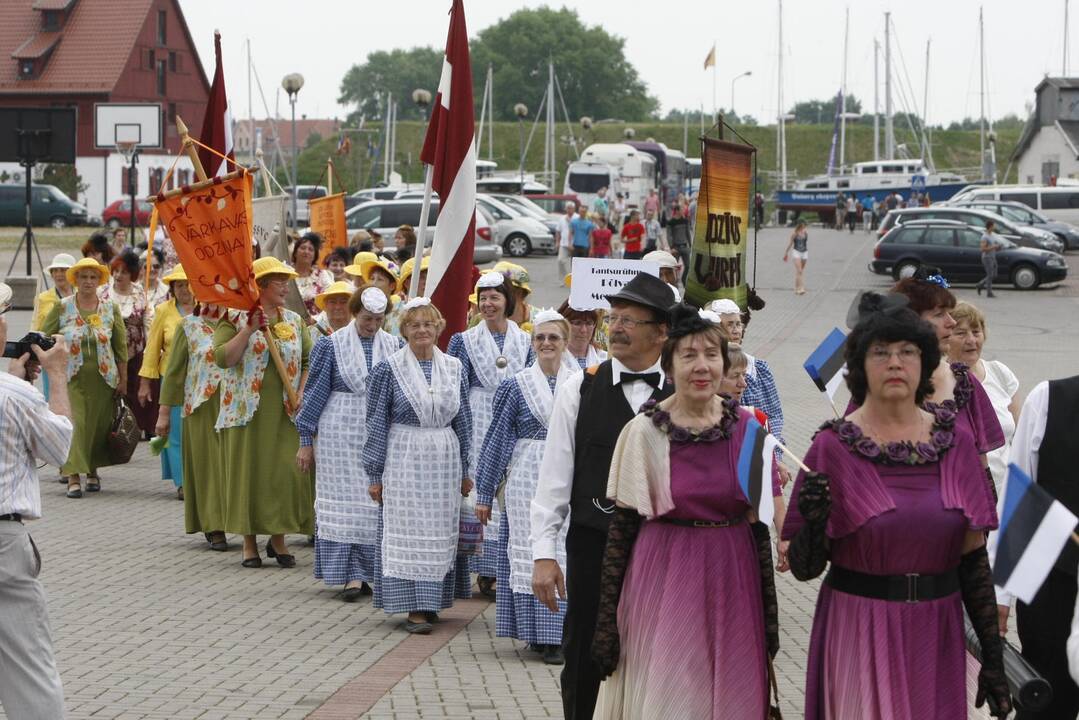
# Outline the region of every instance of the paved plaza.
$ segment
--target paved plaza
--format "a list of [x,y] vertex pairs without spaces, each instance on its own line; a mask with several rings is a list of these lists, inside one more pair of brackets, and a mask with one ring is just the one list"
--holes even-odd
[[[313,552],[304,537],[288,538],[299,562],[295,570],[280,569],[271,561],[258,570],[240,568],[240,538],[230,537],[230,552],[211,553],[201,536],[184,535],[183,510],[170,482],[160,480],[158,463],[143,443],[130,465],[102,470],[102,492],[68,500],[53,468],[41,469],[44,518],[31,527],[40,550],[57,654],[70,718],[399,718],[561,718],[556,669],[544,665],[518,642],[494,637],[495,606],[482,599],[457,604],[430,637],[409,637],[400,627],[401,619],[374,610],[369,602],[342,604],[333,590],[312,579]],[[891,281],[865,269],[875,236],[810,228],[806,296],[792,294],[792,269],[781,261],[787,231],[770,229],[759,234],[757,286],[768,307],[756,314],[747,332],[746,350],[769,361],[778,381],[786,417],[786,438],[794,452],[804,453],[815,427],[832,413],[801,367],[807,355],[833,326],[842,326],[848,305],[857,289],[886,289]],[[1058,287],[1028,292],[1002,289],[994,301],[976,297],[972,285],[955,288],[958,296],[987,310],[990,336],[983,356],[1004,361],[1019,376],[1023,396],[1039,380],[1079,373],[1079,256],[1071,255],[1072,277]],[[807,648],[817,584],[796,582],[788,575],[778,576],[782,647],[776,663],[784,717],[800,718]],[[565,297],[552,256],[526,260],[537,305],[557,305]],[[29,325],[29,312],[10,312],[9,336],[18,337]]]

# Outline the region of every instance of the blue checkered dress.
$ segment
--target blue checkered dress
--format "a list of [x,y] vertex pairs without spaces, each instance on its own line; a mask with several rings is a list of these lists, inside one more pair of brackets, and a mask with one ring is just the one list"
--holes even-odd
[[[784,444],[783,435],[784,419],[779,394],[773,374],[766,361],[759,358],[754,358],[755,372],[753,376],[746,375],[747,386],[741,398],[741,405],[748,407],[757,407],[768,417],[769,431]],[[777,450],[776,455],[778,461],[782,456],[782,452]]]
[[[376,552],[374,559],[374,606],[383,609],[389,614],[423,611],[435,612],[452,606],[454,598],[471,599],[471,580],[466,559],[462,555],[442,582],[428,581],[413,581],[383,576],[381,552]],[[364,467],[370,481],[379,482],[383,475],[390,425],[397,424],[420,427],[420,422],[400,387],[388,362],[383,361],[374,366],[368,378],[368,439],[364,449]],[[462,372],[461,397],[461,408],[451,424],[459,442],[463,474],[468,477],[468,459],[471,436],[471,417],[468,411],[468,387]],[[432,364],[430,360],[419,362],[427,381],[431,380]],[[383,538],[383,521],[380,513],[378,535],[380,546]]]
[[[488,577],[497,577],[498,547],[498,542],[496,538],[485,536],[482,553],[469,557],[471,571],[481,576]],[[467,350],[462,333],[452,336],[446,352],[461,361],[463,371],[467,376],[469,388],[482,386]],[[506,335],[502,333],[492,332],[491,335],[500,351],[503,349]],[[533,349],[529,346],[525,367],[529,366],[535,361],[535,354]]]
[[[482,446],[476,477],[477,487],[477,504],[491,506],[498,485],[506,472],[518,439],[546,439],[546,427],[532,413],[515,378],[511,378],[501,383],[495,395],[493,420]],[[560,613],[553,613],[539,602],[533,594],[513,592],[510,579],[509,542],[509,516],[503,513],[497,540],[497,555],[496,636],[501,637],[512,637],[531,644],[561,645],[566,603],[559,601]],[[557,378],[547,377],[552,392]]]

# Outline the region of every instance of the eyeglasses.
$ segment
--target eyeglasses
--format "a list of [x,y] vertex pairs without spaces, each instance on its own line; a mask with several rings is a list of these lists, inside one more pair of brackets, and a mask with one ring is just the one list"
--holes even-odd
[[632,330],[640,325],[660,324],[655,320],[638,320],[627,316],[615,315],[609,315],[607,319],[608,326],[613,327],[620,324],[627,330]]
[[880,364],[886,364],[894,354],[902,363],[911,363],[921,358],[921,350],[914,346],[905,346],[896,350],[892,350],[884,346],[874,346],[869,349],[868,353],[868,357],[873,363]]
[[556,343],[563,339],[560,335],[556,334],[538,334],[533,336],[534,340],[542,344],[547,342]]

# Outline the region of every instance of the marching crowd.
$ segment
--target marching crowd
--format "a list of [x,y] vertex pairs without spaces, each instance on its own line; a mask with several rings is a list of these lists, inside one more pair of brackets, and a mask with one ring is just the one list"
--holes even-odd
[[[998,524],[996,502],[1016,438],[1028,455],[1052,440],[1056,473],[1072,452],[1055,419],[1033,442],[1018,409],[1018,379],[1004,364],[980,358],[989,323],[978,307],[957,301],[941,274],[922,271],[885,294],[861,293],[851,308],[845,358],[852,401],[844,415],[820,426],[795,478],[779,457],[755,450],[765,427],[783,447],[783,413],[774,375],[745,338],[752,315],[727,299],[699,309],[679,301],[680,256],[650,244],[652,217],[630,217],[625,255],[657,261],[661,277],[641,273],[610,296],[610,311],[535,307],[526,268],[505,261],[474,275],[469,328],[437,346],[446,320],[423,292],[429,257],[416,258],[416,234],[402,226],[391,249],[374,236],[326,254],[316,233],[293,238],[290,263],[264,256],[253,263],[261,304],[248,314],[200,306],[169,248],[136,254],[95,236],[78,259],[58,254],[48,269],[56,286],[38,297],[33,328],[62,337],[74,432],[60,478],[70,499],[103,490],[100,470],[110,464],[107,437],[117,396],[125,396],[146,436],[157,436],[163,474],[184,504],[186,532],[203,534],[210,550],[227,550],[229,534],[243,537],[242,567],[296,566],[285,536],[309,536],[314,542],[314,575],[351,603],[371,594],[374,606],[403,617],[407,633],[426,634],[456,599],[471,597],[474,573],[481,593],[497,597],[497,635],[527,643],[545,663],[563,665],[561,688],[566,718],[771,718],[783,608],[773,573],[790,571],[800,581],[824,576],[814,617],[805,685],[807,718],[958,718],[967,715],[967,675],[997,715],[1012,709],[1001,654],[1008,612],[997,604],[985,538]],[[1059,594],[1046,609],[1020,604],[1019,632],[1029,659],[1054,685],[1054,712],[1024,717],[1075,717],[1079,692],[1063,667]],[[606,218],[567,208],[571,256],[594,255]],[[981,643],[980,666],[964,650],[964,613]],[[418,271],[420,295],[408,296],[409,280]],[[588,250],[577,236],[588,222]],[[793,481],[788,511],[782,489]]]

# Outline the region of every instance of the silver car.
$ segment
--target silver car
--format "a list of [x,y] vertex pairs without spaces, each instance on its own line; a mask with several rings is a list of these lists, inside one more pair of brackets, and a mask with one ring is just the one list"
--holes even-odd
[[[350,232],[358,229],[375,230],[383,237],[387,247],[392,246],[394,233],[402,224],[418,228],[422,199],[407,198],[390,200],[372,200],[352,208],[346,212],[346,226]],[[493,239],[493,229],[482,212],[477,212],[473,263],[478,265],[496,261],[502,257],[502,248]],[[433,240],[435,226],[438,218],[439,204],[437,199],[432,200],[426,242],[428,248]]]
[[524,257],[535,251],[542,251],[553,254],[557,251],[554,232],[545,223],[534,216],[522,210],[518,210],[489,195],[477,194],[477,206],[490,217],[496,241],[504,248],[506,254],[514,258]]

